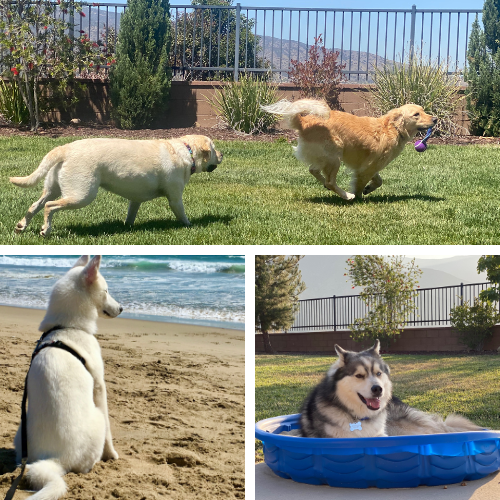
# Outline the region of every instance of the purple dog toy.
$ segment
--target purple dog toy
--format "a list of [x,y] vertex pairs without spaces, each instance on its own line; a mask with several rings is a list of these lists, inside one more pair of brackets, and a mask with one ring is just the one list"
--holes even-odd
[[417,140],[414,144],[415,150],[418,152],[424,152],[427,148],[426,141],[428,140],[432,133],[432,128],[428,128],[426,135],[423,140]]

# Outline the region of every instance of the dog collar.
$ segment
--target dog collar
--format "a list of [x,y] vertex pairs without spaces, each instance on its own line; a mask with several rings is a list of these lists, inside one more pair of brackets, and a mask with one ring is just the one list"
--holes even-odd
[[365,417],[360,419],[356,422],[354,423],[349,423],[351,433],[352,432],[356,430],[362,430],[362,427],[361,422],[364,421],[369,420],[369,417]]
[[191,171],[191,175],[195,173],[196,172],[196,168],[195,161],[192,149],[188,144],[184,142],[184,144],[188,150],[190,154],[192,161]]

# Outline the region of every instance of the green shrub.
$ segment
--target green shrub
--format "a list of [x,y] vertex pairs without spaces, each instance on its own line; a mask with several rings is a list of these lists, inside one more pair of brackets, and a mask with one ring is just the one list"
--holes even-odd
[[1,79],[0,80],[0,112],[7,121],[17,126],[27,124],[30,122],[30,117],[29,110],[24,101],[21,93],[16,82],[15,81],[7,82]]
[[214,94],[212,98],[206,98],[222,121],[228,126],[236,131],[250,134],[264,132],[275,125],[279,121],[279,117],[261,110],[260,105],[272,104],[278,101],[277,90],[276,86],[269,82],[264,78],[254,77],[243,73],[238,82],[230,81],[222,90],[214,89]]
[[377,114],[383,115],[392,109],[407,104],[416,104],[422,106],[426,112],[440,118],[434,132],[445,136],[456,134],[460,128],[455,122],[455,115],[464,97],[459,95],[460,89],[460,76],[457,72],[448,76],[448,66],[443,63],[432,62],[416,54],[405,64],[387,64],[380,68],[374,68],[372,77],[376,86],[368,96],[368,101]]
[[492,302],[483,302],[476,298],[473,306],[470,306],[468,301],[461,305],[457,306],[450,311],[450,318],[451,326],[458,332],[460,341],[465,345],[471,349],[479,351],[483,350],[485,340],[492,335],[491,328],[500,321],[500,314],[498,314],[498,307],[494,306]]
[[169,0],[130,0],[127,9],[122,17],[117,49],[116,63],[110,71],[110,94],[113,107],[113,117],[119,127],[127,129],[149,128],[166,110],[169,95],[171,78],[171,69],[169,65],[170,39]]
[[497,33],[500,16],[494,0],[486,0],[483,10],[483,16],[484,32],[480,27],[478,18],[473,23],[468,45],[467,58],[468,66],[464,75],[468,85],[466,92],[467,105],[470,121],[470,131],[473,135],[490,136],[496,137],[500,135],[500,60],[499,41]]

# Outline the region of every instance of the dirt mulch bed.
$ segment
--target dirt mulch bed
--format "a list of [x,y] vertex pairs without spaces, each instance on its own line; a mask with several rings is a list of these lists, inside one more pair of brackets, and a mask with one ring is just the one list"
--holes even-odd
[[[52,138],[67,137],[111,137],[131,139],[170,139],[192,134],[208,136],[216,140],[233,140],[256,141],[272,142],[278,139],[283,140],[292,141],[296,139],[297,135],[294,131],[286,130],[276,130],[266,134],[250,135],[236,132],[231,129],[219,127],[198,127],[163,129],[124,130],[116,128],[112,126],[100,125],[62,126],[64,125],[47,128],[43,128],[39,129],[38,135]],[[5,136],[33,136],[34,134],[28,130],[4,126],[0,126],[0,137]]]
[[467,136],[450,136],[452,137],[440,138],[430,138],[426,144],[447,145],[500,145],[500,137],[489,137]]
[[[65,137],[111,137],[137,139],[164,138],[175,138],[192,134],[205,135],[217,140],[237,140],[271,142],[278,140],[294,141],[297,137],[297,132],[289,130],[277,129],[264,134],[250,135],[236,132],[231,129],[220,127],[197,127],[162,129],[122,130],[110,125],[86,124],[77,126],[69,125],[58,125],[39,129],[38,135],[54,138]],[[427,144],[444,145],[500,145],[500,137],[453,136],[445,138],[430,138]],[[26,129],[20,129],[0,124],[0,136],[31,136],[34,134]]]

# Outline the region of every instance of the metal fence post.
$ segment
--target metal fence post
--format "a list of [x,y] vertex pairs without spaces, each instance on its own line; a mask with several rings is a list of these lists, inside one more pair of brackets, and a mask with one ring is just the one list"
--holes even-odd
[[235,45],[235,50],[234,73],[234,81],[238,82],[239,66],[239,54],[240,36],[241,4],[237,2],[235,11],[236,19]]
[[413,59],[414,51],[415,29],[416,23],[416,4],[412,5],[411,16],[411,20],[410,41],[410,61]]
[[336,318],[336,297],[334,294],[333,299],[333,315],[334,331],[336,331],[337,330],[336,325],[337,327]]
[[461,282],[460,289],[461,305],[463,305],[463,296],[464,284],[462,283]]

